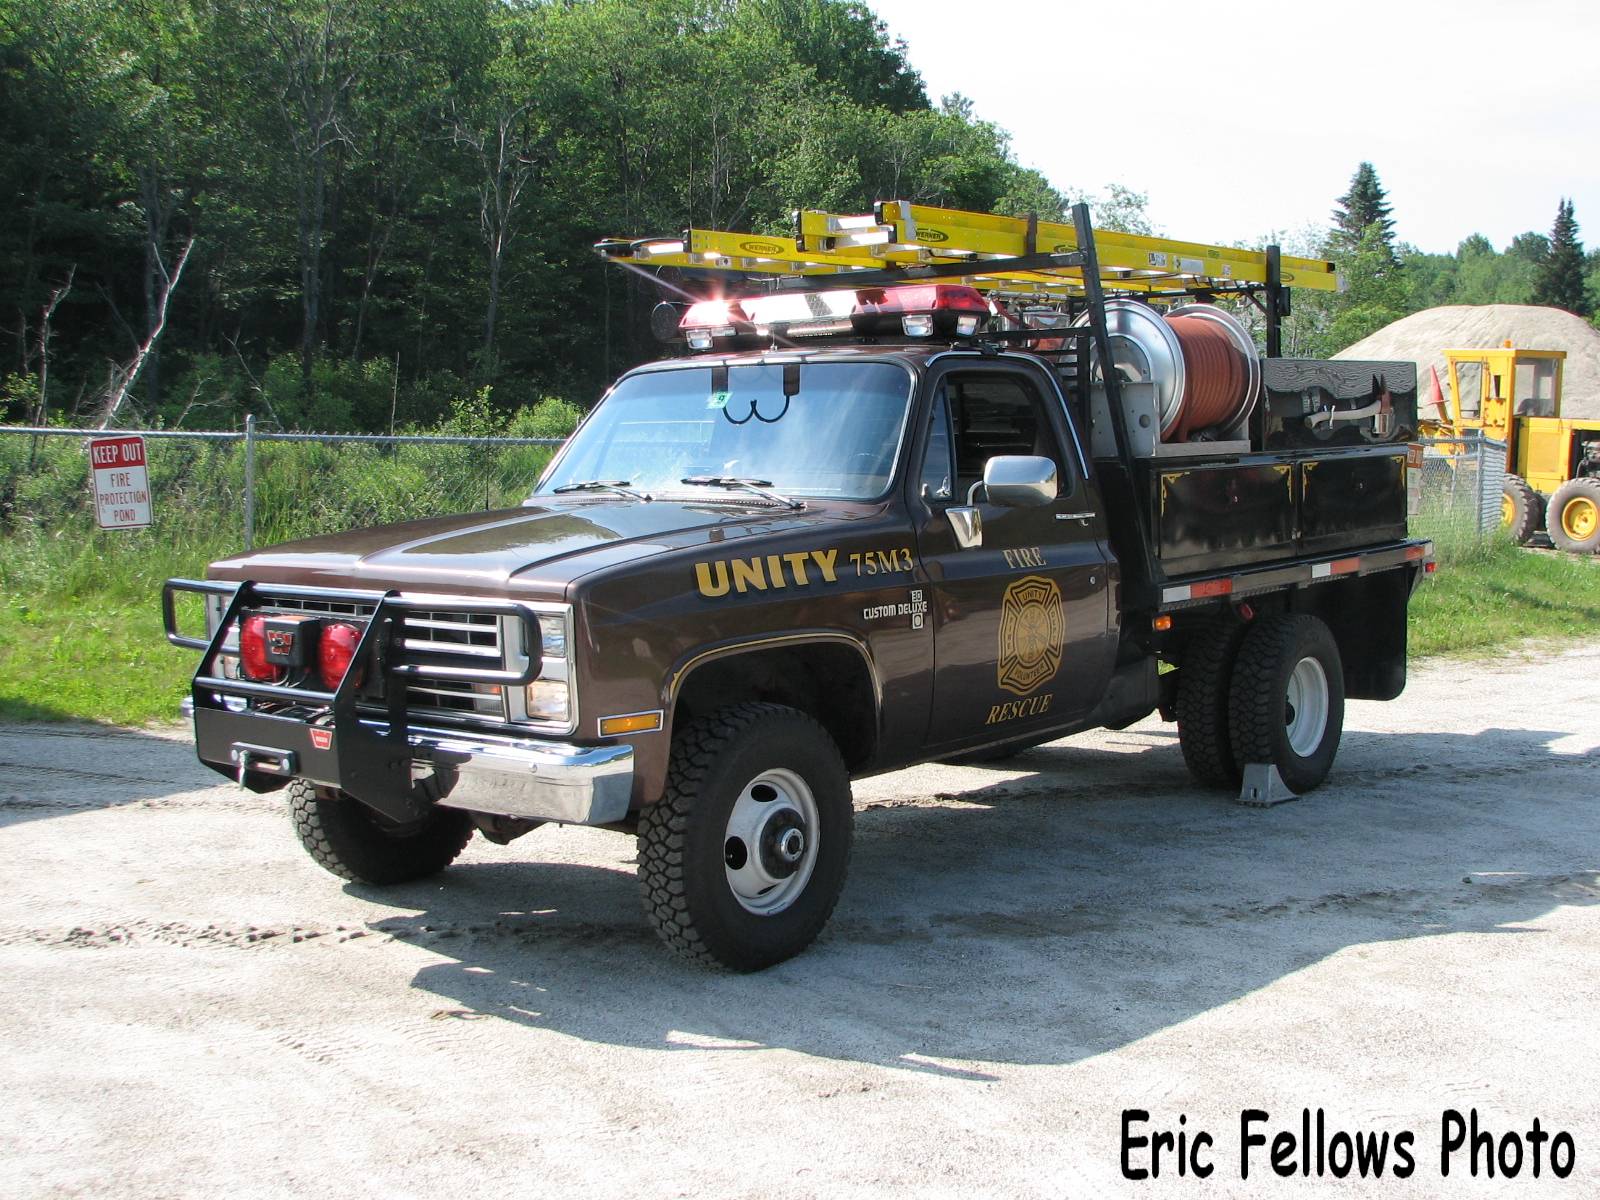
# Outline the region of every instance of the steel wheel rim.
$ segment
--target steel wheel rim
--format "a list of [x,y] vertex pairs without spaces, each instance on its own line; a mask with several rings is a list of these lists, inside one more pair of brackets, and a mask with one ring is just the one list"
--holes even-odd
[[742,908],[755,915],[770,916],[786,910],[803,893],[813,873],[820,843],[818,806],[810,788],[796,772],[780,768],[763,772],[744,786],[734,804],[724,831],[724,868],[730,890]]
[[1285,727],[1290,748],[1300,757],[1308,757],[1320,745],[1327,727],[1330,706],[1328,682],[1324,668],[1318,659],[1308,656],[1300,660],[1291,672],[1286,690]]
[[1572,498],[1563,509],[1561,516],[1561,524],[1568,536],[1576,540],[1581,540],[1593,534],[1600,521],[1600,511],[1592,500],[1580,496]]
[[1503,527],[1508,527],[1513,523],[1515,516],[1515,503],[1509,495],[1502,495],[1502,504],[1501,523]]

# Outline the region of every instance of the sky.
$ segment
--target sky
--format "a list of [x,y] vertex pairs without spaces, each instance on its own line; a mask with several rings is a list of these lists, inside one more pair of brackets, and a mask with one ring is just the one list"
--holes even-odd
[[1396,237],[1428,252],[1447,253],[1475,231],[1503,249],[1518,232],[1549,232],[1561,196],[1571,197],[1586,246],[1600,245],[1600,3],[1565,0],[1388,0],[1276,0],[1142,0],[1136,3],[1030,0],[956,4],[946,0],[867,0],[893,35],[904,39],[933,99],[958,91],[973,100],[976,115],[1011,132],[1015,156],[1064,191],[1096,193],[1117,182],[1149,195],[1148,215],[1159,233],[1186,240],[1249,244],[1276,232],[1287,247],[1308,226],[1325,226],[1361,160],[1372,161],[1392,205]]

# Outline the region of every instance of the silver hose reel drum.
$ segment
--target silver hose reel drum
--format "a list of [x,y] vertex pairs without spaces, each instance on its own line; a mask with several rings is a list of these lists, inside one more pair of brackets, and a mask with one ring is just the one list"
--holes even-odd
[[[1135,300],[1121,299],[1106,301],[1107,334],[1112,360],[1121,382],[1153,385],[1161,441],[1171,440],[1183,429],[1187,403],[1192,405],[1195,391],[1192,384],[1213,382],[1192,377],[1181,339],[1167,317],[1191,317],[1219,330],[1244,361],[1241,376],[1245,381],[1207,427],[1222,428],[1236,426],[1253,410],[1261,390],[1261,368],[1254,342],[1246,328],[1232,315],[1209,304],[1192,304],[1175,307],[1164,316],[1151,307]],[[1096,352],[1093,369],[1095,377],[1104,378]],[[1073,323],[1080,326],[1088,323],[1086,313]]]

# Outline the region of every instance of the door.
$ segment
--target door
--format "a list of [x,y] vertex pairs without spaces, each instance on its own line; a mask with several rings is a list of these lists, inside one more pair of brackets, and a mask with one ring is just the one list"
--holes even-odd
[[[935,665],[929,745],[992,741],[1067,724],[1084,716],[1104,694],[1114,663],[1117,633],[1110,609],[1112,564],[1104,538],[1105,520],[1058,391],[1050,380],[1025,365],[966,361],[936,367],[930,379],[932,402],[921,442],[921,474],[913,474],[910,507],[915,516],[919,551],[932,593]],[[1058,488],[1055,500],[1036,507],[1003,507],[987,502],[980,485],[974,501],[982,520],[981,545],[962,548],[948,512],[966,502],[991,456],[1040,455],[1056,463]]]

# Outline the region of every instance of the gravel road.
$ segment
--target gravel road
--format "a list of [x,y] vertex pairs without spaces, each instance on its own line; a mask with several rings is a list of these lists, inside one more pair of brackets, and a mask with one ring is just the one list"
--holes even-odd
[[[1398,703],[1353,703],[1334,780],[1315,796],[1270,810],[1248,809],[1190,786],[1172,728],[1156,722],[1059,741],[998,767],[921,767],[857,784],[858,835],[850,882],[828,933],[805,956],[753,978],[682,967],[659,946],[638,912],[630,840],[600,831],[547,827],[503,849],[477,839],[457,867],[429,883],[385,890],[342,885],[299,851],[276,799],[242,793],[197,765],[181,732],[0,727],[0,1195],[814,1196],[1351,1195],[1498,1194],[1505,1181],[1467,1180],[1464,1151],[1440,1179],[1441,1112],[1472,1110],[1497,1135],[1532,1123],[1572,1134],[1576,1169],[1515,1184],[1528,1195],[1595,1195],[1600,1177],[1600,814],[1600,643],[1558,656],[1421,668]],[[1331,1131],[1414,1131],[1416,1171],[1407,1181],[1274,1176],[1261,1149],[1239,1179],[1241,1109],[1265,1109],[1268,1137],[1321,1107]],[[1160,1129],[1212,1132],[1212,1178],[1178,1177],[1170,1155],[1157,1182],[1127,1183],[1118,1171],[1125,1108],[1145,1108]]]

